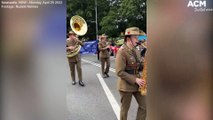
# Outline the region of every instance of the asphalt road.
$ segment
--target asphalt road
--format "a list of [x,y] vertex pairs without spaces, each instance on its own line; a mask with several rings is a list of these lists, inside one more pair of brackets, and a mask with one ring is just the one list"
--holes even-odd
[[[68,120],[117,120],[116,114],[113,109],[114,104],[111,105],[110,101],[112,98],[108,98],[101,84],[97,75],[99,72],[101,75],[100,61],[98,61],[96,56],[92,54],[88,55],[83,55],[81,56],[82,60],[82,66],[83,80],[86,86],[84,87],[79,86],[78,84],[74,85],[71,84],[71,76],[66,74],[67,78],[67,102],[68,116]],[[110,76],[109,78],[105,78],[103,79],[109,89],[109,90],[112,94],[114,100],[118,103],[119,107],[120,105],[120,97],[119,93],[117,89],[117,77],[115,73],[115,61],[114,57],[110,57],[111,65],[111,69],[109,74]],[[128,120],[135,120],[136,116],[137,108],[138,107],[134,97],[133,97],[130,109],[129,111]],[[68,67],[68,62],[67,65]]]

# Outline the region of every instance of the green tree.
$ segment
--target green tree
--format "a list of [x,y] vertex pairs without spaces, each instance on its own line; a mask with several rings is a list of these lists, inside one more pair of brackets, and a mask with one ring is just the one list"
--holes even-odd
[[102,25],[100,32],[104,33],[110,36],[111,37],[117,37],[119,35],[119,31],[117,21],[117,13],[115,11],[111,10],[110,10],[107,16],[103,17],[102,21],[100,23],[101,27]]
[[108,16],[103,17],[101,23],[100,21],[101,28],[101,32],[104,33],[108,34],[111,37],[117,37],[122,33],[120,32],[124,32],[127,27],[136,26],[146,32],[146,0],[110,0],[110,9],[107,15]]
[[146,32],[146,0],[122,0],[121,5],[118,11],[120,14],[120,20],[122,24],[127,24],[126,28],[127,27],[136,26],[140,28],[141,29]]
[[[98,30],[99,30],[98,34],[106,33],[110,37],[115,38],[119,36],[126,28],[132,26],[136,26],[146,32],[146,0],[97,0],[98,18]],[[70,31],[70,18],[75,15],[79,15],[83,17],[86,21],[88,25],[88,31],[86,35],[84,37],[91,39],[95,39],[96,37],[96,33],[95,12],[95,0],[86,0],[88,1],[82,0],[67,0],[67,32]]]
[[[88,27],[88,31],[86,35],[84,36],[90,39],[96,39],[96,31],[95,14],[95,0],[86,0],[88,1],[82,0],[67,0],[67,32],[71,30],[70,25],[70,20],[72,16],[77,15],[78,15],[84,18],[87,23]],[[97,0],[98,4],[97,9],[98,7],[98,23],[100,23],[102,17],[103,18],[108,13],[109,7],[108,8],[109,2],[106,0]],[[100,26],[97,27],[100,29]]]

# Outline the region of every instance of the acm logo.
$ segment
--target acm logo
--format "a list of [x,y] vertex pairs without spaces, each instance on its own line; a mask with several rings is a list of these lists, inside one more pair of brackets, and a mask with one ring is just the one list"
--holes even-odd
[[204,0],[205,1],[200,0],[196,0],[194,1],[190,0],[188,3],[187,7],[206,7],[206,1]]

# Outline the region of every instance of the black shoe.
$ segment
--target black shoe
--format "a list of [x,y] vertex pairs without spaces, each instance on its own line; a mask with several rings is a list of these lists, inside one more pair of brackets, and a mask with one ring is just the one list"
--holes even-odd
[[75,85],[76,83],[76,81],[72,81],[72,85]]
[[101,75],[104,77],[102,78],[107,78],[106,74]]
[[85,86],[83,82],[81,81],[79,81],[79,85],[83,87],[84,86]]
[[105,76],[108,77],[109,77],[108,73],[105,73]]

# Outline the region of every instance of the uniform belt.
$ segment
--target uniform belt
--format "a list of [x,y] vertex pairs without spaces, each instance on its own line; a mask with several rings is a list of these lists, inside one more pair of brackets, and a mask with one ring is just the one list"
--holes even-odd
[[125,70],[126,73],[127,71],[127,73],[135,75],[138,74],[138,70],[136,69],[132,69],[134,70]]

